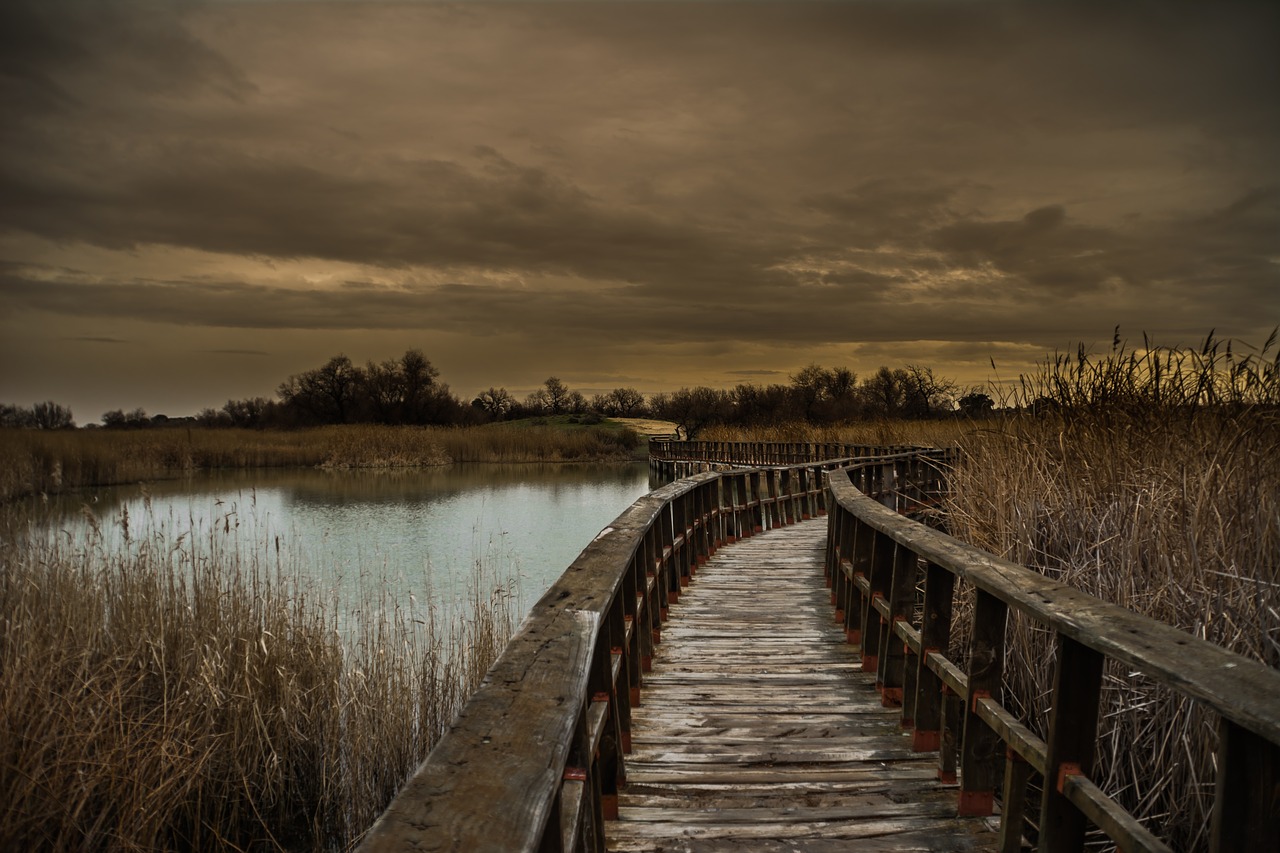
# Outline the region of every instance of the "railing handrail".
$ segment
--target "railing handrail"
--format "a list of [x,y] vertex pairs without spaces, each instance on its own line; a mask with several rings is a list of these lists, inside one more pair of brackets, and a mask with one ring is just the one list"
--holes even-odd
[[[1277,796],[1280,766],[1280,672],[1178,629],[1090,595],[908,519],[865,495],[851,479],[865,476],[858,467],[828,473],[828,580],[850,636],[864,644],[864,663],[877,670],[880,689],[902,703],[904,724],[916,728],[920,743],[938,744],[943,713],[931,691],[941,690],[962,699],[964,720],[944,724],[960,739],[960,811],[990,814],[991,797],[1003,778],[1004,800],[1002,833],[1021,833],[1021,797],[1016,787],[1025,784],[1028,765],[1045,776],[1045,796],[1040,819],[1043,850],[1079,849],[1086,816],[1127,851],[1168,849],[1089,780],[1095,750],[1099,692],[1105,658],[1119,661],[1213,710],[1222,720],[1212,838],[1215,850],[1259,849],[1274,841],[1280,806]],[[1058,665],[1047,744],[1027,729],[999,703],[1003,674],[1005,621],[1010,607],[1051,630],[1057,637]],[[958,577],[976,589],[968,674],[947,659],[954,581]],[[918,588],[921,560],[925,566],[923,590]],[[1014,758],[1024,765],[1015,773]]]
[[492,851],[604,849],[602,819],[616,809],[616,791],[625,771],[623,754],[629,750],[630,712],[669,604],[699,565],[722,543],[824,512],[824,472],[850,460],[832,460],[790,466],[709,472],[680,480],[643,496],[601,531],[534,606],[452,726],[372,828],[359,848],[367,853],[394,849]]
[[667,436],[651,436],[649,440],[649,458],[654,460],[704,461],[755,466],[804,463],[840,459],[865,459],[890,454],[928,451],[934,449],[917,445],[879,445],[842,442],[802,441],[750,441],[682,440]]

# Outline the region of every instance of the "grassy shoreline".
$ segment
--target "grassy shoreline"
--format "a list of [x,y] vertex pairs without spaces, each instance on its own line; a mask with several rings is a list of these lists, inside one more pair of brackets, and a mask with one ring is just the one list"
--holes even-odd
[[72,541],[63,536],[0,543],[0,674],[0,849],[350,850],[432,746],[489,668],[514,629],[514,571],[493,554],[477,556],[465,611],[441,611],[435,604],[396,596],[387,577],[362,576],[354,600],[305,580],[300,552],[270,540],[247,542],[222,526],[178,537],[136,518],[123,547],[97,530]]
[[414,468],[466,462],[499,463],[536,462],[623,462],[646,458],[646,439],[632,428],[606,420],[594,425],[571,423],[567,417],[465,428],[435,428],[350,425],[291,431],[264,431],[191,427],[142,430],[72,430],[68,431],[0,430],[0,503],[38,494],[55,494],[74,489],[176,477],[199,470],[294,467],[347,468]]

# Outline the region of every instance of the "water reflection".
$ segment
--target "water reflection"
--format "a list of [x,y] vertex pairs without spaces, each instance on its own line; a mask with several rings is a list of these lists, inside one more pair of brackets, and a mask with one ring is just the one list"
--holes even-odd
[[275,470],[212,472],[182,480],[87,491],[48,505],[39,529],[47,534],[75,538],[96,525],[108,547],[124,547],[126,539],[147,536],[170,543],[183,536],[209,537],[214,529],[251,549],[286,551],[285,557],[328,587],[362,575],[381,576],[403,591],[447,601],[465,596],[478,560],[500,576],[512,572],[519,578],[520,613],[525,611],[602,528],[650,487],[646,464],[618,465],[461,465],[419,470],[365,471]]

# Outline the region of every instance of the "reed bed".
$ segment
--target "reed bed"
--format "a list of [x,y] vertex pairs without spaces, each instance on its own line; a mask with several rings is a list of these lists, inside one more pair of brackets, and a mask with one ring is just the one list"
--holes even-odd
[[45,431],[13,429],[0,430],[0,502],[28,495],[53,494],[80,487],[109,485],[180,475],[198,470],[284,467],[367,468],[408,468],[464,462],[620,461],[634,458],[643,447],[640,437],[630,429],[541,427],[500,424],[482,427],[435,428],[353,425],[289,431],[170,427],[145,430],[91,430]]
[[[1046,360],[1040,372],[1022,381],[1023,414],[988,421],[959,438],[961,457],[953,476],[947,523],[957,537],[1082,590],[1276,667],[1280,666],[1280,438],[1280,371],[1268,345],[1242,355],[1211,339],[1200,350],[1127,349],[1119,345],[1102,358],[1083,353]],[[1138,675],[1111,664],[1105,676],[1097,782],[1177,850],[1206,850],[1214,778],[1215,720],[1192,703]],[[1047,721],[1054,656],[1050,635],[1016,616],[1008,626],[1006,698],[1042,735]]]
[[111,851],[172,849],[232,851],[287,850],[341,851],[352,848],[457,713],[515,628],[511,582],[492,558],[477,561],[468,607],[453,611],[391,594],[387,578],[363,577],[354,601],[303,581],[289,546],[278,537],[239,542],[234,525],[176,535],[160,526],[131,524],[126,516],[120,529],[69,536],[5,538],[0,550],[0,849]]
[[698,435],[699,440],[720,441],[836,442],[883,446],[904,445],[953,446],[960,436],[976,428],[973,422],[961,419],[916,420],[896,419],[875,419],[828,426],[817,426],[801,421],[770,427],[751,427],[711,426]]

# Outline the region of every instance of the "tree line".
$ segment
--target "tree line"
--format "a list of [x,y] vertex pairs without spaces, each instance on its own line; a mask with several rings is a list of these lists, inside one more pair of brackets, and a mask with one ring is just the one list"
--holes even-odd
[[[288,377],[279,385],[274,398],[257,397],[227,401],[220,409],[206,408],[193,419],[204,427],[293,428],[334,424],[367,423],[394,425],[470,425],[520,418],[554,415],[593,417],[651,417],[675,422],[681,435],[692,437],[711,425],[755,427],[800,422],[821,425],[876,418],[930,418],[951,415],[957,408],[966,415],[981,415],[993,408],[991,397],[975,389],[959,396],[958,385],[924,366],[884,367],[862,379],[845,367],[827,368],[813,363],[787,378],[789,382],[761,385],[742,383],[729,390],[700,386],[646,396],[635,388],[622,387],[588,397],[552,375],[521,401],[502,387],[491,387],[467,402],[455,395],[423,351],[411,348],[399,358],[359,365],[341,353],[320,366]],[[0,426],[54,429],[75,426],[69,409],[49,401],[30,408],[0,405]],[[170,419],[139,410],[104,412],[101,425],[108,428],[141,428],[162,425]]]

